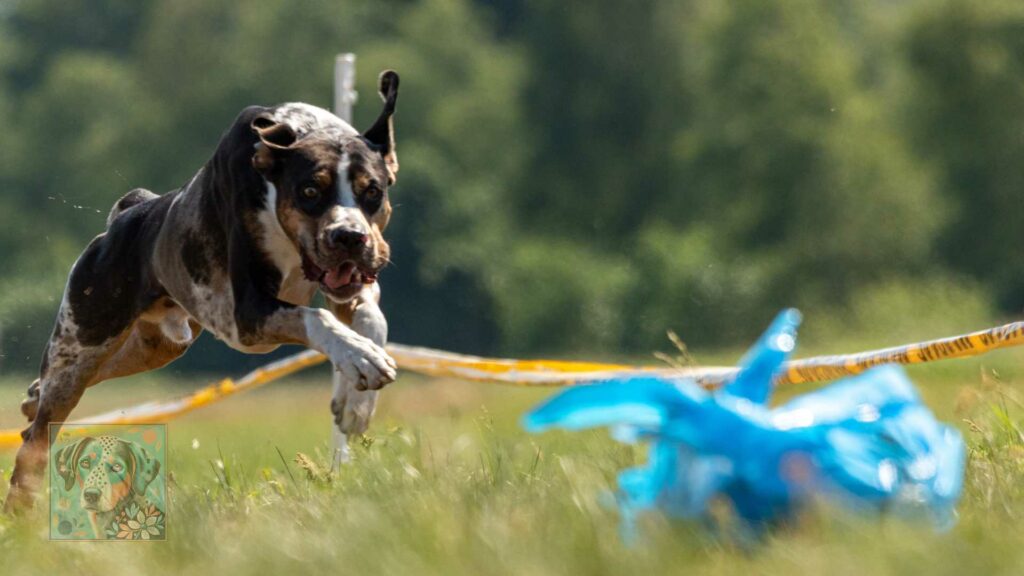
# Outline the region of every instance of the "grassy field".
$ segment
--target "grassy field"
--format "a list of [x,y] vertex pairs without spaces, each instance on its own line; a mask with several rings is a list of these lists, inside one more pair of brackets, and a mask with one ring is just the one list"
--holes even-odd
[[[355,445],[353,463],[332,476],[329,472],[329,385],[323,368],[170,422],[168,541],[161,543],[64,543],[48,541],[44,510],[16,520],[0,516],[0,573],[6,576],[50,574],[283,574],[287,573],[388,574],[830,574],[1020,574],[1024,569],[1024,440],[1017,425],[1024,414],[1016,392],[1024,377],[1024,352],[999,352],[986,357],[912,369],[911,374],[939,416],[962,427],[971,447],[967,483],[956,529],[937,535],[928,526],[894,518],[866,517],[823,507],[809,512],[794,525],[773,534],[763,546],[749,552],[711,538],[697,527],[650,517],[643,520],[644,545],[629,549],[619,540],[617,514],[602,503],[618,471],[643,459],[643,450],[613,443],[604,432],[529,436],[518,427],[518,417],[548,392],[405,376],[385,392],[371,435]],[[184,392],[207,382],[165,374],[102,384],[87,394],[77,415]],[[17,405],[26,382],[0,382],[0,429],[22,425]],[[1,495],[5,493],[13,454],[0,452]],[[324,469],[305,470],[294,461],[300,451]]]

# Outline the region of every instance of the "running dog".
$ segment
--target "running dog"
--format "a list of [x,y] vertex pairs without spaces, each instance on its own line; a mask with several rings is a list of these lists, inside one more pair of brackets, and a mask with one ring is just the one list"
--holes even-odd
[[[392,213],[387,192],[399,169],[392,127],[400,79],[394,71],[384,71],[378,81],[384,108],[373,125],[362,134],[323,108],[300,103],[245,108],[222,137],[212,157],[184,187],[161,196],[139,188],[116,201],[107,220],[107,230],[92,241],[72,267],[52,335],[44,351],[39,378],[30,387],[21,409],[30,421],[17,456],[5,509],[11,511],[30,505],[45,468],[49,424],[65,421],[87,388],[102,381],[158,368],[183,354],[202,330],[207,330],[233,348],[248,353],[266,353],[283,344],[300,344],[324,353],[336,368],[332,404],[339,448],[345,450],[346,435],[364,431],[373,412],[378,390],[396,378],[396,363],[384,350],[388,327],[379,307],[378,274],[389,260],[390,250],[382,235]],[[326,297],[328,310],[308,306],[318,288]]]

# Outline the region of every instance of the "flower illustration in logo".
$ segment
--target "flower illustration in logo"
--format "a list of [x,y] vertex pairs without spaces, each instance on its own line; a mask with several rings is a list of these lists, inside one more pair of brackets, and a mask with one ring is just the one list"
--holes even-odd
[[107,537],[124,540],[141,540],[160,539],[164,537],[164,513],[152,504],[142,507],[133,503],[125,508],[111,524],[107,531]]

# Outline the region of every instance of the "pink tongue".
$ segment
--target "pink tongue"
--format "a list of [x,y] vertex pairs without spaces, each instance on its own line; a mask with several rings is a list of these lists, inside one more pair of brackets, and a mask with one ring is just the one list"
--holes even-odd
[[323,279],[323,283],[331,289],[337,289],[351,283],[356,270],[355,264],[351,262],[346,262],[340,267],[327,272]]

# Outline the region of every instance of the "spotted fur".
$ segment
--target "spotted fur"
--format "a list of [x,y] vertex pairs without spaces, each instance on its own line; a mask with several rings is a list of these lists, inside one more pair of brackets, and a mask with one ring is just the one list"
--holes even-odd
[[[374,125],[362,134],[327,111],[301,102],[244,109],[225,133],[211,158],[184,187],[160,196],[139,188],[122,197],[110,211],[107,230],[92,241],[72,268],[51,337],[45,349],[38,380],[31,387],[21,410],[31,421],[16,459],[6,510],[26,506],[39,486],[49,434],[46,425],[65,421],[87,388],[103,380],[161,367],[184,353],[203,329],[237,350],[262,354],[286,343],[302,344],[327,354],[338,372],[333,406],[340,433],[364,431],[372,411],[372,392],[394,380],[397,366],[384,350],[386,324],[378,306],[377,273],[389,262],[390,250],[382,235],[390,217],[388,190],[398,170],[392,121],[397,97],[398,75],[388,70],[379,79],[384,108]],[[357,312],[344,318],[308,305],[317,288],[324,292],[333,308],[349,308]]]

